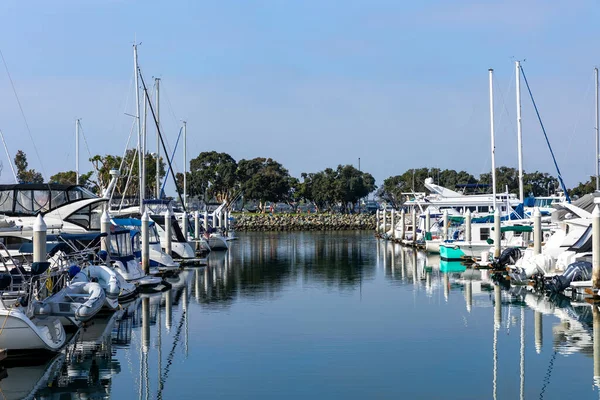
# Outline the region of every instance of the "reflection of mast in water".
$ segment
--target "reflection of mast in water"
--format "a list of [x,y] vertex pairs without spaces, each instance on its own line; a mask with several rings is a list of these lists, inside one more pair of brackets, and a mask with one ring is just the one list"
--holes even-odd
[[416,251],[413,251],[412,253],[413,257],[412,258],[413,278],[413,285],[416,286],[418,285],[418,280],[417,261],[417,256]]
[[594,378],[593,376],[595,386],[600,390],[600,312],[597,305],[592,304],[593,322],[593,352],[594,374]]
[[186,359],[188,355],[188,290],[187,283],[184,287],[183,292],[183,310],[185,317],[185,338],[184,343]]
[[543,339],[543,332],[542,317],[542,313],[538,311],[534,311],[534,331],[535,345],[536,351],[539,355],[542,351]]
[[465,293],[466,309],[468,313],[470,313],[472,309],[472,283],[471,279],[467,279],[465,283]]
[[449,296],[450,285],[449,280],[449,276],[447,272],[446,272],[443,274],[444,278],[444,297],[446,302],[448,302]]
[[140,389],[139,398],[142,398],[143,389],[145,390],[146,398],[149,398],[149,389],[148,366],[148,351],[150,339],[150,306],[148,297],[144,297],[142,300],[142,333],[140,355]]
[[404,249],[401,249],[401,276],[403,280],[407,277],[406,268],[406,260],[405,253]]
[[497,285],[495,285],[494,288],[495,299],[494,304],[494,325],[493,334],[494,332],[493,341],[493,398],[496,399],[497,397],[497,347],[498,331],[500,327],[501,323],[502,316],[501,303],[501,288]]
[[525,360],[524,356],[525,352],[525,310],[523,306],[521,308],[521,314],[520,319],[521,317],[520,338],[520,399],[524,400],[524,387],[525,381],[524,377],[525,373]]
[[165,315],[166,313],[165,322],[167,332],[170,332],[172,325],[172,295],[171,290],[169,290],[165,292]]

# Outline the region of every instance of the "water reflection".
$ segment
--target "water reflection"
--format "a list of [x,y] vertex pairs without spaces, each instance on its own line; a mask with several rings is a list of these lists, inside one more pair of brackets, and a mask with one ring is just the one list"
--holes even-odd
[[[376,241],[357,233],[248,234],[233,244],[228,252],[211,254],[207,267],[186,270],[171,281],[171,291],[140,297],[116,312],[93,320],[64,352],[37,365],[6,365],[0,373],[0,388],[5,398],[172,398],[193,392],[201,384],[209,388],[212,380],[201,378],[213,371],[214,394],[228,388],[228,381],[248,384],[262,376],[261,368],[248,368],[270,358],[282,366],[269,374],[301,364],[312,367],[322,352],[326,367],[317,370],[319,375],[332,366],[341,369],[339,380],[352,381],[353,372],[344,365],[373,353],[369,368],[373,368],[398,346],[405,346],[396,360],[379,370],[381,381],[364,371],[360,382],[378,381],[378,387],[406,397],[441,397],[422,393],[423,388],[409,396],[386,383],[402,373],[385,373],[401,367],[403,354],[418,347],[415,371],[426,371],[436,380],[445,379],[434,371],[439,358],[456,350],[465,360],[452,360],[454,369],[478,376],[470,386],[483,386],[482,392],[472,398],[524,398],[590,394],[588,389],[568,386],[570,381],[584,375],[587,382],[600,385],[600,312],[596,305],[574,302],[563,296],[545,297],[524,286],[507,289],[494,284],[486,270],[475,270],[459,263],[446,263],[434,256],[393,244]],[[310,300],[307,291],[312,295],[324,293],[327,300],[337,302],[334,325],[315,310],[322,298],[308,308],[309,315],[288,311],[299,301]],[[268,305],[280,305],[276,319],[269,320]],[[191,385],[183,375],[187,373],[199,376]],[[285,380],[285,389],[295,384],[284,376],[272,378]],[[311,379],[311,373],[301,369],[304,380]],[[448,398],[470,397],[448,392]],[[259,309],[251,318],[244,314]],[[333,325],[344,326],[340,334]],[[406,380],[401,385],[410,386],[414,383]],[[293,331],[285,331],[287,325],[293,325]],[[227,364],[227,350],[233,354]],[[408,315],[399,313],[410,308]]]

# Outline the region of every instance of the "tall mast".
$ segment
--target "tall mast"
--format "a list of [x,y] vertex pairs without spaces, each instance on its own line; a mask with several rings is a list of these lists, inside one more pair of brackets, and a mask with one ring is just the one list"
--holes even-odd
[[183,181],[183,199],[184,203],[183,205],[184,209],[187,209],[187,176],[186,178],[187,170],[187,122],[183,120],[183,162],[184,166]]
[[6,153],[7,159],[11,168],[12,173],[16,184],[20,183],[19,182],[16,172],[7,147],[2,131],[0,129],[0,137],[1,139]]
[[148,99],[145,95],[144,98],[143,121],[142,144],[142,151],[140,155],[142,160],[142,166],[140,179],[141,185],[143,189],[142,194],[143,192],[143,198],[145,198],[146,178],[146,159],[145,154],[146,156],[147,138],[147,113]]
[[142,147],[142,136],[140,120],[139,90],[138,73],[137,45],[138,44],[133,44],[134,60],[134,74],[135,78],[136,98],[136,114],[138,143],[137,147],[138,155],[138,170],[140,175],[139,180],[139,206],[140,214],[143,214],[144,208],[143,202],[144,194],[144,188],[142,184],[142,153],[141,155]]
[[[160,178],[160,132],[157,126],[156,132],[157,136],[156,137],[157,141],[156,160],[156,199],[160,199],[160,189],[161,185]],[[161,124],[160,123],[160,113],[159,115],[160,107],[160,92],[159,88],[160,82],[160,78],[155,78],[156,103],[156,113],[157,125]]]
[[520,61],[516,61],[516,92],[517,114],[517,131],[518,153],[519,182],[519,198],[521,203],[525,202],[524,201],[523,173],[523,165],[522,142],[522,130],[521,107],[520,78]]
[[75,184],[79,184],[79,175],[80,177],[79,170],[79,126],[80,120],[76,118],[76,138],[75,142],[76,148],[76,155],[75,153],[76,159],[76,170],[75,168],[76,174],[76,180]]
[[491,138],[491,153],[492,175],[493,203],[494,212],[496,209],[496,188],[495,153],[495,142],[494,119],[494,114],[493,91],[493,69],[489,68],[489,82],[490,104],[490,116]]
[[600,166],[597,164],[600,163],[600,136],[598,132],[598,68],[594,68],[594,75],[596,79],[596,153],[594,156],[594,162],[596,165],[596,190],[600,190]]

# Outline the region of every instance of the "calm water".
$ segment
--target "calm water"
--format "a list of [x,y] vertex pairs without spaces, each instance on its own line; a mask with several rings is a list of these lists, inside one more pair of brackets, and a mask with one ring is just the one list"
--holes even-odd
[[183,399],[188,398],[413,398],[476,399],[599,398],[594,379],[592,307],[562,299],[544,300],[524,291],[501,291],[490,285],[484,273],[462,272],[460,265],[450,264],[390,244],[378,243],[369,232],[343,233],[276,233],[242,234],[227,253],[211,254],[209,268],[185,270],[170,292],[138,300],[120,312],[92,323],[73,346],[43,365],[8,367],[0,384],[0,398],[21,398],[33,392],[37,398]]

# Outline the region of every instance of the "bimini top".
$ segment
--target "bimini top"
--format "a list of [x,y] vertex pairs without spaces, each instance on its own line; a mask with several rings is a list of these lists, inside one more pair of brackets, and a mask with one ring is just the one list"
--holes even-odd
[[87,189],[78,185],[69,185],[49,183],[50,184],[6,184],[0,185],[0,213],[11,216],[30,215],[35,215],[40,212],[46,213],[66,204],[85,199],[99,198]]

